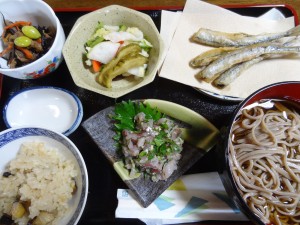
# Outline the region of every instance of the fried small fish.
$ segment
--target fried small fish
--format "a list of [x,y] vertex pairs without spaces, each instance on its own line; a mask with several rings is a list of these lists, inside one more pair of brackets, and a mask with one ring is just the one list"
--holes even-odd
[[272,33],[265,33],[254,35],[243,33],[229,33],[212,30],[204,28],[200,28],[192,37],[191,40],[201,44],[217,47],[239,47],[244,46],[251,45],[264,42],[270,42],[285,37],[298,36],[300,33],[300,25],[295,27],[288,30],[284,32]]
[[195,75],[196,78],[209,82],[213,80],[222,73],[237,64],[254,59],[263,55],[268,54],[276,54],[278,55],[283,54],[300,53],[300,46],[296,46],[290,47],[276,44],[272,43],[261,43],[263,44],[258,44],[244,47],[230,52],[222,56],[221,56]]
[[[223,88],[227,86],[231,83],[242,74],[242,72],[254,65],[262,61],[267,59],[272,58],[273,54],[266,54],[245,62],[243,62],[232,67],[221,74],[212,82],[213,85],[218,88]],[[299,37],[296,37],[283,43],[283,46],[291,46],[299,41]],[[284,55],[290,55],[288,54],[280,54],[279,58],[280,57]]]
[[221,48],[216,48],[206,51],[199,55],[193,58],[189,63],[191,67],[196,68],[206,66],[219,57],[223,54],[236,49],[237,48],[231,47],[223,47],[225,48],[219,47]]
[[237,78],[241,75],[241,73],[253,65],[265,59],[263,58],[265,57],[261,56],[245,62],[243,62],[234,66],[223,73],[212,82],[213,85],[218,88],[223,88],[227,86],[231,83]]

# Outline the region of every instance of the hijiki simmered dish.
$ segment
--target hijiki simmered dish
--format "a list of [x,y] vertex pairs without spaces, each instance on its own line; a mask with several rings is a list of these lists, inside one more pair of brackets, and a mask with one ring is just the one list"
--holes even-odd
[[64,157],[57,149],[49,146],[42,142],[24,142],[21,146],[17,155],[7,166],[4,171],[1,171],[0,184],[0,224],[11,225],[56,225],[66,213],[69,208],[68,203],[76,192],[77,187],[75,180],[78,174],[77,170],[72,162]]
[[35,26],[29,21],[10,21],[4,19],[4,28],[1,37],[3,44],[4,48],[0,55],[3,59],[7,60],[7,64],[8,68],[16,68],[21,67],[30,63],[38,59],[48,52],[54,40],[56,31],[52,28],[43,26]]
[[138,173],[142,173],[146,179],[150,179],[155,182],[162,180],[167,180],[177,168],[177,164],[181,157],[182,146],[184,141],[181,137],[181,129],[175,124],[173,120],[160,113],[158,109],[152,107],[148,104],[141,102],[135,102],[129,101],[119,103],[115,106],[114,115],[111,116],[115,123],[116,136],[114,138],[119,145],[120,153],[124,161],[125,168],[130,171],[129,176],[133,177]]
[[218,88],[223,88],[229,85],[242,74],[242,72],[254,65],[264,60],[286,56],[300,53],[300,45],[296,46],[300,32],[300,25],[299,25],[287,31],[278,33],[266,33],[253,35],[242,33],[228,33],[202,28],[199,29],[191,38],[192,42],[213,47],[215,47],[193,58],[190,62],[190,66],[198,70],[197,74],[195,76],[198,80],[210,83]]
[[299,108],[294,107],[294,104],[288,101],[276,100],[255,103],[255,105],[249,106],[241,111],[232,127],[229,143],[229,160],[233,176],[240,193],[245,202],[253,212],[263,223],[277,225],[300,224],[300,121]]

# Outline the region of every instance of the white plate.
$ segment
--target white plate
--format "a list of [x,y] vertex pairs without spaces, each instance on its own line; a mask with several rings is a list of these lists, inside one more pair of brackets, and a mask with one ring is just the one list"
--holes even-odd
[[208,96],[218,99],[232,101],[240,102],[244,100],[244,98],[235,97],[233,96],[221,95],[216,93],[201,89],[202,88],[194,88],[198,91]]
[[33,87],[21,90],[12,96],[7,102],[4,107],[3,114],[3,118],[5,123],[8,128],[15,127],[34,126],[49,129],[63,134],[67,136],[77,129],[83,117],[83,111],[81,102],[75,94],[67,90],[60,88],[49,86],[43,86],[41,87]]

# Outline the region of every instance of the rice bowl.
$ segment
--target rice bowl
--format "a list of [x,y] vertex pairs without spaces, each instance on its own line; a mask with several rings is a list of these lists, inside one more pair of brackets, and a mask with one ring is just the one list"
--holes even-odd
[[[29,222],[35,225],[35,220],[48,221],[46,224],[69,225],[77,224],[83,212],[87,198],[88,180],[86,168],[83,159],[75,145],[63,135],[52,131],[40,128],[18,128],[4,131],[0,133],[0,152],[1,156],[0,163],[0,169],[1,173],[0,182],[0,218],[4,216],[14,220],[16,224],[26,224]],[[14,210],[17,203],[21,204],[21,209]],[[24,209],[22,213],[22,205]]]

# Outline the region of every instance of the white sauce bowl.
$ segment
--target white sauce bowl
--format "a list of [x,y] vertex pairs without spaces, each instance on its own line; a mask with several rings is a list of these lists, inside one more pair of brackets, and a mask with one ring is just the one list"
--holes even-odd
[[67,90],[60,88],[49,86],[44,86],[40,87],[34,87],[21,90],[12,96],[5,105],[3,111],[3,118],[5,123],[8,128],[31,126],[39,127],[49,129],[63,134],[67,136],[77,129],[83,117],[83,110],[81,102],[75,94]]

